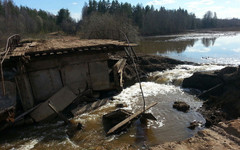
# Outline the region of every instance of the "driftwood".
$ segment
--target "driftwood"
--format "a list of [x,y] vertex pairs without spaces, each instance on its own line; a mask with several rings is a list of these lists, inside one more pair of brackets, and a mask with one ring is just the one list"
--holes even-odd
[[144,112],[157,104],[156,102],[154,103],[153,103],[145,108],[145,111],[143,110],[141,110],[130,116],[116,125],[107,132],[108,135],[113,133],[121,127],[125,125],[126,124],[139,116],[144,113]]
[[124,67],[126,64],[126,59],[121,59],[114,65],[113,70],[114,76],[114,80],[116,87],[121,87],[122,89],[123,85],[123,71]]

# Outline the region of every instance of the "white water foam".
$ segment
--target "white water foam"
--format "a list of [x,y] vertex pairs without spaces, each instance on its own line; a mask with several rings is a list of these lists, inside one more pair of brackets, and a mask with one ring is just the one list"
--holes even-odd
[[15,148],[17,149],[13,148],[12,150],[30,150],[34,148],[36,144],[37,144],[45,138],[43,137],[39,137],[41,138],[33,139],[32,139],[26,143],[20,146],[20,148]]
[[156,80],[160,79],[164,79],[164,82],[167,84],[172,84],[173,81],[176,80],[187,78],[193,75],[193,73],[200,71],[210,71],[219,70],[225,67],[226,66],[218,65],[210,65],[207,64],[198,66],[190,65],[179,65],[174,68],[175,69],[163,71],[161,72],[159,71],[151,73],[149,75],[152,79]]

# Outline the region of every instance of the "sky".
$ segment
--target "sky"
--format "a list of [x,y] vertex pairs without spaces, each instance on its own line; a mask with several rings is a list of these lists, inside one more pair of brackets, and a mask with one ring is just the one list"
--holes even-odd
[[[156,10],[162,6],[166,8],[167,9],[174,9],[183,8],[196,15],[196,17],[201,18],[202,18],[205,13],[209,10],[217,13],[217,17],[220,18],[229,18],[227,19],[234,18],[240,18],[240,0],[136,0],[117,0],[120,2],[127,2],[133,4],[131,5],[142,4],[142,6],[150,5],[153,5]],[[84,5],[84,4],[88,2],[88,0],[12,0],[14,1],[16,5],[28,6],[28,7],[37,9],[37,10],[41,9],[49,12],[55,14],[62,8],[69,9],[71,16],[77,20],[81,19],[81,11]]]

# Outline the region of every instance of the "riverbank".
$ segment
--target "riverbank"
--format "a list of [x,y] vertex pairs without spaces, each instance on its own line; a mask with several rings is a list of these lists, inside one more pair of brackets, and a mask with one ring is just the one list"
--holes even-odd
[[191,77],[184,79],[182,87],[187,88],[193,88],[202,91],[200,95],[197,96],[201,99],[204,100],[203,107],[199,109],[199,110],[206,120],[205,126],[207,128],[199,132],[193,137],[183,141],[169,142],[164,143],[159,145],[152,148],[153,150],[170,149],[182,149],[186,150],[195,149],[236,149],[236,150],[240,148],[240,119],[238,119],[240,116],[240,103],[239,98],[240,72],[239,74],[240,68],[238,67],[227,67],[220,70],[215,71],[195,72]]
[[225,122],[221,122],[216,125],[212,126],[211,128],[200,131],[193,137],[183,141],[169,142],[150,148],[153,150],[207,150],[211,149],[216,150],[225,150],[229,149],[234,150],[239,150],[240,148],[240,119],[236,119],[236,120],[227,121]]

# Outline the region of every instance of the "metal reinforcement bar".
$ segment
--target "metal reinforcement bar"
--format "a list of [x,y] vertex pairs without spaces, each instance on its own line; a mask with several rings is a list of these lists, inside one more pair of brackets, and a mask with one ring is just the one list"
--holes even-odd
[[1,60],[0,65],[0,69],[1,77],[3,97],[4,96],[6,95],[6,92],[4,80],[3,67],[3,63],[9,52],[15,48],[17,46],[20,41],[20,35],[16,34],[15,34],[11,36],[7,39],[7,42],[6,46],[5,51],[1,53],[1,56],[0,60]]

